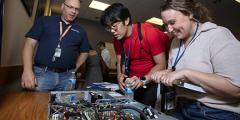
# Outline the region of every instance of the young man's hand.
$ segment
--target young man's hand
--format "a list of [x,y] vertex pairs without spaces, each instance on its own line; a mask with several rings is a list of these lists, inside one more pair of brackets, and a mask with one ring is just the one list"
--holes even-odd
[[123,93],[124,91],[125,85],[124,81],[126,77],[127,79],[127,75],[121,73],[120,75],[119,73],[117,77],[118,81],[119,88]]

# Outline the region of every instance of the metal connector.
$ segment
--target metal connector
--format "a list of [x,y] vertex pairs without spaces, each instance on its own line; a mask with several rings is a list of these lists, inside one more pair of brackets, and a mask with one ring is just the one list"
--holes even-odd
[[174,80],[173,83],[175,85],[182,87],[184,86],[184,82],[180,80]]

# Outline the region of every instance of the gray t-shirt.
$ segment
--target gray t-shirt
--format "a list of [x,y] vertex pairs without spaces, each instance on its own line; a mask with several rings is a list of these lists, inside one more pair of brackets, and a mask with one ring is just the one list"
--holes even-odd
[[[181,59],[176,66],[176,70],[186,68],[192,69],[198,71],[220,75],[224,77],[229,78],[231,83],[239,87],[240,87],[240,43],[232,34],[229,30],[223,27],[217,25],[210,22],[205,22],[207,23],[201,24],[196,35],[196,39],[193,40],[186,49],[184,54]],[[188,98],[197,100],[206,105],[215,108],[231,111],[238,113],[240,113],[240,100],[238,99],[233,100],[233,99],[222,98],[208,93],[197,92],[190,90],[182,88],[177,88],[178,96],[183,96]],[[180,44],[180,40],[173,40],[171,47],[171,50],[169,55],[169,59],[168,66],[171,67],[176,58],[179,48]],[[181,46],[180,54],[184,50],[184,46]]]
[[109,68],[111,63],[111,58],[109,50],[106,48],[105,48],[101,51],[101,55],[105,63],[106,63]]

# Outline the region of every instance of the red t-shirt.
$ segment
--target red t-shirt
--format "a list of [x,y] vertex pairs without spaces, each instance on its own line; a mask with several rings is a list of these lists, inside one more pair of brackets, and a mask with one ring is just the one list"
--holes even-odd
[[[140,40],[138,36],[138,25],[134,24],[132,36],[132,44],[130,50],[130,77],[135,76],[139,77],[142,76],[146,75],[156,64],[153,59],[153,56],[157,55],[167,50],[169,45],[169,40],[167,36],[167,35],[162,32],[157,28],[153,27],[151,24],[147,23],[141,23],[141,31],[143,38],[141,42],[142,46],[142,48],[140,51]],[[130,45],[130,36],[128,36],[120,40],[114,40],[114,48],[117,55],[121,55],[122,49],[122,45],[120,44],[123,44],[126,56],[127,54],[128,56],[128,52]]]

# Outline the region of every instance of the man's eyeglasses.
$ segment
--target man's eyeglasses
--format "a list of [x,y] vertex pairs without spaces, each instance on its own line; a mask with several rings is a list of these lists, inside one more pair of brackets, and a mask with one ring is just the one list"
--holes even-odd
[[66,3],[62,3],[70,9],[72,9],[78,12],[79,12],[80,8],[77,8],[70,5],[67,5]]
[[116,31],[118,30],[120,25],[122,21],[120,21],[113,23],[113,24],[106,27],[105,30],[109,32],[111,32],[111,30]]

